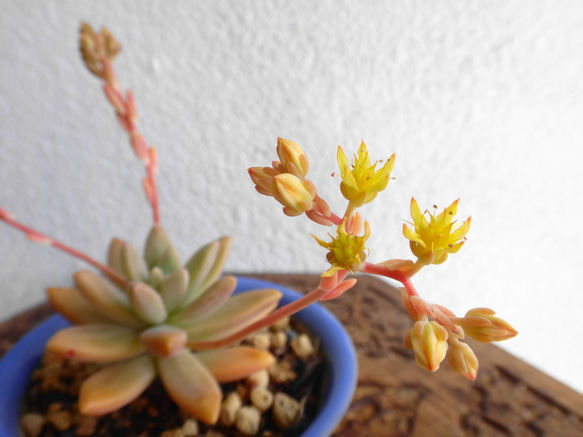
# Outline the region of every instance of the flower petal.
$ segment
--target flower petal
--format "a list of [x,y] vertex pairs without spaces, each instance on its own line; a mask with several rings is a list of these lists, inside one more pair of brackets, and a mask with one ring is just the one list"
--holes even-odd
[[79,396],[79,410],[81,414],[92,416],[98,416],[118,410],[138,397],[149,386],[156,376],[156,372],[152,358],[147,355],[141,355],[132,359],[107,366],[90,377],[81,385]]
[[144,352],[144,347],[140,344],[136,331],[128,327],[105,324],[92,324],[69,327],[58,331],[47,343],[46,349],[62,357],[84,362],[112,362],[131,358]]
[[202,364],[209,370],[219,383],[223,383],[235,381],[242,379],[260,370],[266,369],[273,364],[275,360],[273,356],[268,352],[249,347],[235,347],[231,348],[199,352],[195,354]]
[[180,408],[195,418],[207,424],[213,424],[217,421],[220,411],[222,392],[217,382],[207,368],[187,349],[183,349],[175,357],[167,359],[157,359],[159,373],[163,384],[168,394]]

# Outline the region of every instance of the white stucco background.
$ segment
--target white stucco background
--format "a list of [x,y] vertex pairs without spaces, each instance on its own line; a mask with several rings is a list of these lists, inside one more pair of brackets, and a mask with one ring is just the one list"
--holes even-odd
[[[460,196],[460,219],[472,215],[472,227],[465,247],[441,266],[426,268],[414,280],[424,299],[442,304],[462,315],[470,307],[491,306],[521,332],[502,347],[583,392],[583,352],[581,330],[583,267],[582,195],[583,131],[583,3],[576,1],[215,1],[3,1],[0,16],[0,205],[21,221],[102,260],[110,238],[117,235],[141,248],[152,220],[140,186],[143,173],[101,92],[99,82],[84,69],[78,53],[77,36],[80,20],[109,27],[124,47],[116,66],[122,87],[135,90],[142,134],[159,150],[162,222],[185,259],[199,246],[228,233],[235,238],[227,270],[235,272],[321,272],[327,268],[323,251],[308,234],[325,237],[327,230],[300,218],[288,219],[274,200],[256,194],[245,168],[273,161],[277,136],[297,141],[307,151],[311,164],[310,177],[339,215],[346,205],[339,193],[335,155],[338,144],[353,154],[363,138],[373,158],[384,159],[396,151],[397,159],[390,188],[362,211],[372,226],[370,261],[411,257],[401,230],[413,194],[423,208],[444,207]],[[0,321],[44,300],[45,286],[69,286],[72,273],[85,265],[50,248],[32,243],[0,222]]]

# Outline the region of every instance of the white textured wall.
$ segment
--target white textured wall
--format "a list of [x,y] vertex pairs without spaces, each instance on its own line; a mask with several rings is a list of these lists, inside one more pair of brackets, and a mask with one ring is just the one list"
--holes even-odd
[[[582,217],[583,77],[583,3],[576,1],[406,1],[121,1],[2,1],[0,21],[0,205],[31,226],[101,259],[112,236],[121,236],[141,247],[152,220],[140,187],[143,168],[132,155],[95,78],[84,69],[78,56],[77,35],[80,20],[109,27],[125,47],[116,64],[122,86],[135,90],[143,135],[159,149],[161,170],[159,181],[163,222],[185,258],[200,245],[227,233],[235,237],[228,271],[320,272],[326,268],[323,252],[307,233],[325,236],[326,231],[302,219],[286,219],[274,201],[256,194],[245,170],[250,165],[267,165],[274,157],[277,136],[294,140],[306,148],[312,164],[311,177],[339,214],[346,205],[338,195],[335,158],[337,144],[352,152],[363,138],[376,158],[385,158],[396,151],[395,182],[364,211],[372,226],[371,261],[410,256],[400,230],[413,194],[423,207],[443,206],[461,196],[460,216],[474,216],[466,246],[445,264],[427,269],[414,279],[426,300],[442,303],[460,313],[475,306],[491,306],[518,328],[521,334],[503,347],[583,392],[581,332],[583,235],[579,221]],[[18,233],[0,223],[0,320],[39,302],[47,285],[69,286],[72,272],[84,265],[49,248],[30,243]]]

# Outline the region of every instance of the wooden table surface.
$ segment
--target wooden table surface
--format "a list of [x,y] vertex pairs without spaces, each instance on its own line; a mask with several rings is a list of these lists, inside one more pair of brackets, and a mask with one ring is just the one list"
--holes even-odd
[[[351,407],[334,435],[339,437],[392,436],[552,436],[562,437],[583,436],[583,396],[497,347],[469,341],[480,361],[479,377],[473,382],[450,370],[446,362],[433,375],[415,365],[413,353],[403,347],[403,337],[413,323],[402,307],[399,293],[388,284],[376,278],[361,276],[354,288],[337,299],[323,303],[344,323],[356,346],[359,362],[359,382]],[[54,313],[47,303],[0,324],[0,358],[26,331]],[[317,286],[320,277],[313,275],[278,274],[249,275],[271,281],[305,292]]]

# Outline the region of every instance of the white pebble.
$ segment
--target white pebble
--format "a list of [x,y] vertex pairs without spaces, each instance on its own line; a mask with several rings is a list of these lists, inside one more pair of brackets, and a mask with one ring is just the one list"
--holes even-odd
[[226,398],[221,405],[220,420],[223,425],[229,427],[234,425],[237,417],[237,414],[240,409],[242,405],[242,401],[240,397],[236,392],[231,392]]
[[271,343],[274,347],[279,348],[285,347],[287,343],[287,337],[285,333],[280,331],[276,332],[274,332],[271,337]]
[[302,359],[308,358],[314,351],[314,347],[309,337],[305,334],[301,334],[291,342],[291,346],[296,356]]
[[260,350],[268,350],[271,344],[270,337],[271,336],[267,333],[259,333],[254,336],[253,335],[252,343],[254,347]]
[[252,374],[246,378],[246,382],[248,386],[252,388],[255,387],[268,387],[270,379],[268,369],[264,369],[259,371]]
[[271,406],[273,402],[273,395],[270,390],[264,387],[255,387],[251,390],[250,397],[251,402],[259,411],[263,412],[267,411]]
[[184,422],[184,423],[181,429],[184,435],[184,436],[189,437],[198,435],[199,431],[198,422],[194,419],[189,419]]
[[278,427],[283,430],[289,428],[295,421],[299,412],[299,404],[296,400],[281,392],[278,392],[275,396],[273,406],[273,417]]
[[255,435],[259,431],[259,427],[261,419],[261,415],[260,411],[256,408],[252,406],[244,406],[237,411],[236,424],[236,428],[241,432],[246,435]]

